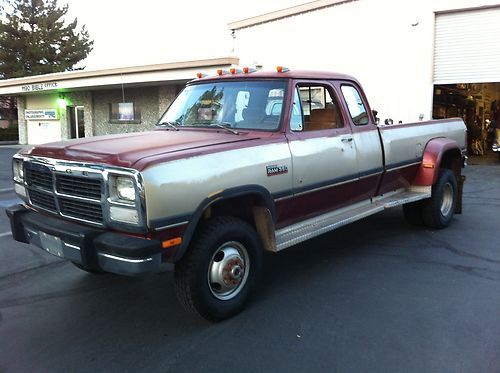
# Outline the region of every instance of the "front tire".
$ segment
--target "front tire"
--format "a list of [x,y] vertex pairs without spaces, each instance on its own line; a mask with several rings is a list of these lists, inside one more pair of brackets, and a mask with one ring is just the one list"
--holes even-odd
[[216,217],[207,222],[195,238],[189,250],[181,260],[175,266],[175,286],[176,294],[180,302],[187,311],[201,316],[212,321],[219,321],[230,317],[240,312],[246,304],[254,287],[260,275],[262,263],[262,249],[256,232],[250,225],[239,219],[231,217]]
[[422,208],[422,216],[424,224],[429,227],[440,229],[447,227],[450,223],[453,217],[457,198],[457,191],[458,191],[456,178],[452,171],[447,169],[440,170],[437,182],[433,185],[431,198],[425,201],[424,202]]

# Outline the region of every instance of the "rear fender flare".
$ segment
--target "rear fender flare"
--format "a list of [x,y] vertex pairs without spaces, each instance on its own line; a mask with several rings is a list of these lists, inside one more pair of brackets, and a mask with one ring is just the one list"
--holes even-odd
[[453,150],[457,150],[460,155],[460,148],[456,141],[446,138],[436,138],[431,140],[427,143],[423,153],[422,161],[412,184],[418,186],[429,186],[434,185],[437,180],[443,156],[447,151]]

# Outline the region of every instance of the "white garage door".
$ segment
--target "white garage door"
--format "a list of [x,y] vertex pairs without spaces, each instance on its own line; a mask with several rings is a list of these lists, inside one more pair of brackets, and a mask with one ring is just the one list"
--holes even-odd
[[436,14],[435,41],[434,80],[436,84],[500,82],[500,6],[483,9]]

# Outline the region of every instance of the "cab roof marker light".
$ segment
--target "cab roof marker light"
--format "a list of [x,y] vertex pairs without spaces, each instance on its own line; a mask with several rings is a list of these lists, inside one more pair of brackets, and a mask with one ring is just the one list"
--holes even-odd
[[244,67],[243,69],[243,73],[248,74],[246,73],[251,73],[256,71],[256,69],[248,67]]
[[277,65],[276,70],[278,73],[282,73],[290,71],[289,68],[287,68],[283,66],[278,66]]
[[221,76],[223,75],[227,75],[229,72],[227,70],[219,69],[217,71],[217,75]]
[[198,73],[196,74],[198,75],[196,75],[198,79],[200,79],[207,76],[208,75],[200,72]]
[[242,70],[238,69],[233,67],[234,68],[230,68],[230,74],[234,75],[235,74],[242,73]]

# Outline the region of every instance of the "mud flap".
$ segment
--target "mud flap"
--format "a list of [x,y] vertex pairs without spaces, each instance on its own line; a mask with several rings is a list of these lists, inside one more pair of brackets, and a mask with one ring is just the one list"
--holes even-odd
[[464,175],[460,175],[457,179],[457,189],[458,187],[457,194],[457,200],[455,205],[455,209],[454,213],[457,214],[461,214],[462,212],[462,204],[463,188],[466,178]]
[[256,228],[259,235],[264,246],[264,250],[275,252],[277,251],[273,220],[270,212],[267,208],[260,206],[253,206],[253,212]]

